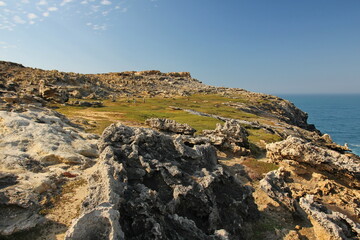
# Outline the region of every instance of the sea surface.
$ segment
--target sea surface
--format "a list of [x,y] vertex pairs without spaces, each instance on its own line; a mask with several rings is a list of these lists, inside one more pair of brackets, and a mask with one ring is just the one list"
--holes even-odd
[[308,123],[315,124],[316,128],[322,132],[329,134],[336,143],[343,145],[347,143],[352,152],[360,156],[360,94],[338,95],[286,95],[278,94],[277,96],[290,101],[303,111],[309,114]]

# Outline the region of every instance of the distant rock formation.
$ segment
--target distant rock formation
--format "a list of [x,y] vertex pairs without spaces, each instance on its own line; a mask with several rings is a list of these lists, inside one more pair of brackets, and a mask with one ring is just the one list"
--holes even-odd
[[145,123],[151,127],[162,131],[180,134],[191,135],[193,135],[196,131],[195,129],[191,127],[187,124],[181,124],[173,120],[167,119],[152,118],[146,120]]

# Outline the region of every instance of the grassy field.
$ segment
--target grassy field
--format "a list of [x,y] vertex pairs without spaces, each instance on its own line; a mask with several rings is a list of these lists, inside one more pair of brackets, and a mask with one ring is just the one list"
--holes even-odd
[[[114,102],[107,100],[103,101],[104,107],[94,108],[71,106],[66,106],[58,105],[57,111],[71,118],[77,118],[84,119],[93,123],[93,127],[89,131],[99,134],[109,125],[114,122],[120,121],[132,125],[144,125],[144,121],[149,118],[166,118],[174,120],[180,123],[186,123],[197,130],[198,133],[205,129],[214,129],[217,123],[222,123],[222,121],[209,117],[199,116],[191,114],[181,110],[174,110],[175,108],[190,109],[201,112],[218,115],[224,117],[252,121],[267,121],[259,116],[241,111],[229,106],[223,104],[227,102],[239,102],[244,103],[247,99],[226,97],[218,95],[207,95],[197,94],[188,97],[166,98],[154,98],[144,99],[140,98],[134,99],[122,98],[118,99]],[[250,143],[251,142],[259,146],[259,141],[271,142],[281,140],[278,136],[267,132],[261,129],[248,129]]]

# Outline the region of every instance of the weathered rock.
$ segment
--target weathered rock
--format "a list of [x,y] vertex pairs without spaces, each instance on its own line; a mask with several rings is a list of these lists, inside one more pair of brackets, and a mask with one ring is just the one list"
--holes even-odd
[[202,135],[210,139],[211,144],[215,146],[221,150],[227,151],[229,150],[234,153],[244,155],[248,154],[251,150],[248,150],[249,146],[246,130],[235,120],[225,121],[224,125],[217,124],[215,130],[203,130]]
[[42,80],[39,84],[39,95],[45,99],[49,101],[53,101],[61,103],[64,103],[68,101],[69,97],[68,93],[60,87],[56,86],[49,86],[44,83],[46,82]]
[[268,173],[266,175],[260,182],[260,186],[263,191],[267,193],[267,195],[280,204],[286,207],[289,211],[293,213],[294,216],[301,216],[299,209],[299,205],[297,201],[293,198],[292,193],[290,189],[284,180],[286,177],[287,172],[280,168],[277,170],[275,170]]
[[[72,127],[63,121],[60,115],[53,111],[37,109],[35,109],[20,113],[0,111],[0,137],[2,141],[0,144],[0,164],[8,168],[23,168],[24,161],[28,160],[35,161],[45,165],[61,163],[85,163],[88,159],[80,153],[85,152],[93,152],[97,146],[83,138],[87,136],[77,129]],[[94,152],[92,158],[97,156]]]
[[32,108],[20,113],[0,111],[0,189],[0,239],[2,235],[10,235],[20,231],[28,230],[36,226],[45,222],[45,218],[37,213],[42,207],[40,202],[45,202],[41,199],[44,194],[56,192],[59,183],[63,178],[63,173],[71,166],[75,163],[80,167],[85,167],[92,161],[89,157],[94,158],[98,156],[97,151],[96,140],[93,139],[93,135],[84,133],[79,129],[72,127],[67,119],[61,115],[53,111],[42,108]]
[[76,90],[75,90],[71,92],[70,91],[70,95],[74,98],[81,99],[83,97],[80,91]]
[[[121,231],[117,226],[119,237],[123,231],[125,239],[224,239],[244,239],[246,234],[244,224],[259,216],[251,194],[251,190],[243,186],[233,178],[229,176],[217,162],[214,148],[210,145],[196,145],[192,148],[184,145],[179,137],[171,137],[150,129],[132,128],[119,124],[112,124],[103,133],[99,146],[101,153],[98,170],[90,179],[90,195],[84,205],[84,216],[73,223],[72,233],[68,232],[69,239],[76,234],[76,228],[82,229],[85,233],[89,226],[83,218],[100,207],[105,205],[120,214]],[[112,227],[119,222],[112,222],[100,231],[109,233],[113,232]]]
[[312,143],[299,138],[289,136],[286,140],[274,143],[269,144],[268,143],[266,147],[267,151],[267,157],[272,160],[276,162],[281,161],[287,159],[309,164],[317,168],[317,169],[326,171],[332,173],[336,173],[340,175],[344,175],[359,180],[360,178],[360,159],[355,156],[350,156],[343,154],[338,153],[338,152],[321,147],[317,146]]
[[103,106],[103,102],[99,101],[87,102],[89,101],[72,101],[68,103],[71,105],[77,106],[88,107],[101,107]]
[[353,221],[345,215],[341,213],[329,210],[324,206],[314,201],[314,197],[311,195],[307,195],[300,199],[300,205],[302,209],[318,223],[326,230],[333,239],[360,239],[360,224],[358,224]]
[[145,123],[151,127],[161,131],[176,133],[180,134],[193,135],[196,131],[195,129],[191,127],[187,124],[182,124],[170,119],[151,118],[146,120]]

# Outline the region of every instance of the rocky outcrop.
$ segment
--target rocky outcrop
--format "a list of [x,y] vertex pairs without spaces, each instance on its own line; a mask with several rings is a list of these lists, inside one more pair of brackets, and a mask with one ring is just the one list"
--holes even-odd
[[[79,235],[75,236],[78,228],[84,233],[93,231],[91,222],[90,214],[100,220],[102,226],[101,233],[105,234],[106,238],[113,239],[114,234],[121,237],[123,233],[126,239],[245,239],[246,234],[245,223],[257,217],[258,213],[249,188],[243,186],[227,173],[218,165],[214,148],[210,145],[197,145],[190,147],[184,145],[180,138],[162,134],[154,130],[128,127],[120,124],[113,124],[104,131],[99,144],[101,155],[99,163],[99,171],[90,178],[91,183],[90,196],[84,204],[84,215],[74,222],[73,226],[67,235],[69,239],[80,239],[89,235]],[[119,213],[119,221],[116,220]]]
[[46,85],[44,81],[42,79],[39,84],[39,95],[45,99],[49,101],[52,101],[60,103],[64,103],[68,101],[69,100],[69,96],[67,92],[60,87],[54,86],[50,86]]
[[43,204],[47,204],[49,199],[57,193],[59,187],[65,180],[65,173],[77,169],[85,168],[92,162],[92,158],[98,157],[95,135],[85,133],[71,125],[69,121],[63,116],[53,111],[40,108],[31,108],[24,112],[12,112],[0,111],[0,191],[0,239],[2,235],[10,235],[20,231],[28,230],[36,226],[45,222],[45,218],[38,213]]
[[314,196],[310,195],[306,195],[306,196],[300,199],[300,205],[303,210],[315,221],[327,231],[331,239],[340,239],[338,240],[347,239],[360,239],[360,224],[358,224],[353,221],[345,215],[341,213],[329,210],[323,205],[314,201]]
[[70,101],[68,104],[70,105],[84,107],[101,107],[103,106],[103,102],[99,101],[94,101],[90,102],[86,101],[79,101],[75,100],[77,101]]
[[299,206],[297,202],[293,197],[290,189],[284,180],[286,176],[286,172],[281,167],[280,169],[272,171],[266,174],[266,175],[260,182],[260,187],[267,195],[280,204],[284,206],[291,212],[296,216],[300,216]]
[[182,124],[170,119],[151,118],[146,120],[145,123],[151,127],[161,131],[175,133],[179,134],[192,135],[196,132],[196,130],[188,125],[189,124]]
[[245,155],[249,153],[249,145],[247,137],[247,133],[245,129],[235,120],[226,121],[223,125],[217,123],[215,130],[203,130],[202,135],[209,138],[211,144],[223,151],[229,151],[235,154]]
[[344,154],[340,154],[339,152],[321,147],[315,145],[315,144],[296,137],[289,136],[286,140],[279,142],[269,144],[266,146],[267,152],[267,157],[272,160],[276,162],[281,161],[285,159],[298,161],[299,162],[308,164],[315,167],[320,170],[322,170],[340,175],[344,175],[358,180],[360,179],[360,159],[355,156],[349,156]]

